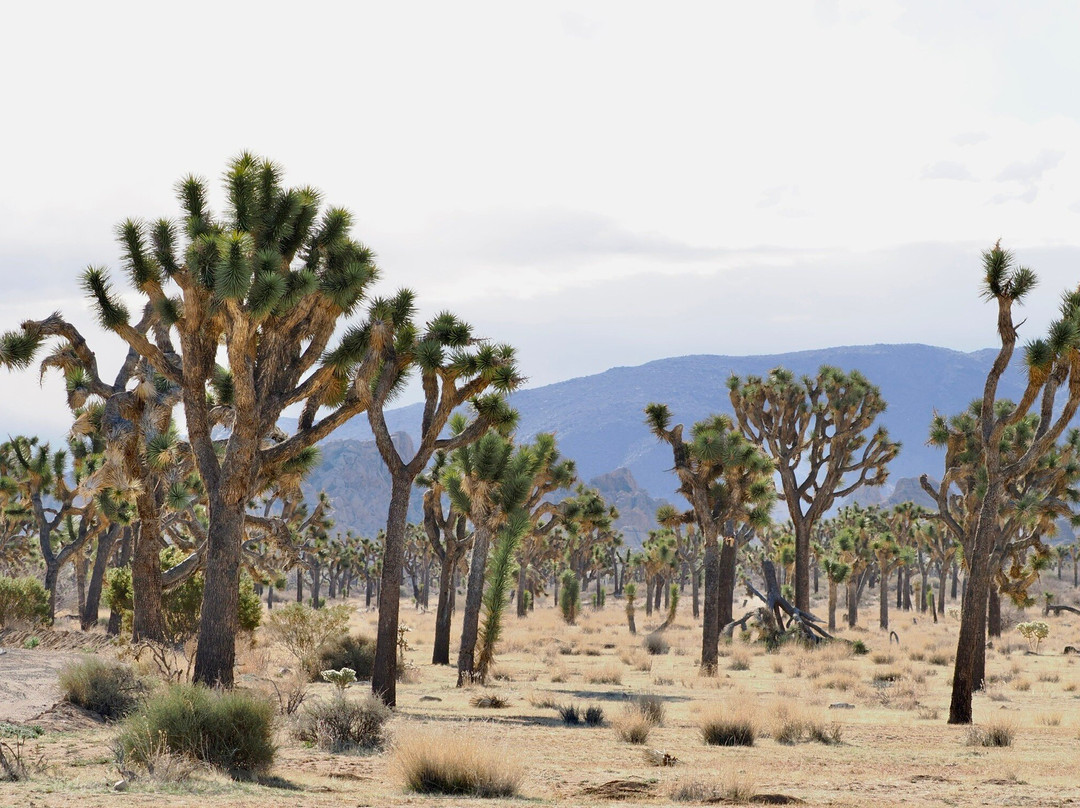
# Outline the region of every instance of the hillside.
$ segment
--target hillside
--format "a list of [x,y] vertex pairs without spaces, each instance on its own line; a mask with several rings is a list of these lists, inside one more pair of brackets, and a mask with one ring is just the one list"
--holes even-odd
[[[690,424],[714,411],[731,412],[725,381],[732,374],[761,374],[780,364],[800,374],[813,373],[822,363],[860,371],[881,388],[889,407],[881,420],[904,447],[891,467],[891,482],[925,473],[940,475],[943,454],[925,445],[928,424],[935,409],[949,414],[962,409],[979,395],[994,352],[985,350],[969,353],[918,344],[840,347],[783,354],[739,357],[698,355],[657,360],[637,367],[617,367],[603,373],[516,392],[511,399],[520,414],[519,435],[530,436],[541,431],[556,432],[563,455],[576,459],[581,479],[588,480],[625,467],[649,496],[678,503],[670,456],[644,426],[642,410],[651,401],[667,402],[677,420]],[[386,417],[391,430],[409,433],[419,423],[421,407],[417,404],[390,411]],[[339,440],[369,441],[372,437],[365,418],[357,418],[337,431],[325,450]],[[1020,371],[1015,369],[1003,382],[1002,395],[1018,397],[1022,386]],[[373,486],[368,493],[375,496],[379,486]],[[372,514],[386,509],[371,507]]]

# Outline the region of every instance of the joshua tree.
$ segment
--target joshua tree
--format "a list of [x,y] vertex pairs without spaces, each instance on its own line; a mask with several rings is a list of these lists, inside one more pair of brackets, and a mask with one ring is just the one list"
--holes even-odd
[[[366,324],[346,330],[338,347],[329,346],[342,318],[355,310],[376,273],[370,250],[350,237],[351,216],[345,209],[331,208],[320,216],[318,193],[310,188],[284,188],[278,165],[245,153],[231,162],[225,174],[226,208],[221,218],[210,212],[205,181],[192,176],[178,183],[182,225],[164,219],[149,223],[130,219],[119,227],[125,266],[135,289],[146,297],[158,325],[149,333],[132,324],[127,307],[114,292],[104,269],[90,268],[83,276],[83,285],[96,305],[101,326],[117,335],[166,382],[180,388],[191,449],[208,497],[206,575],[194,679],[202,683],[232,685],[239,602],[239,576],[246,507],[282,466],[365,408],[371,399],[371,382],[410,311],[411,296],[404,292],[392,301],[377,301]],[[24,366],[47,335],[26,323],[22,330],[0,339],[0,362]],[[293,404],[303,405],[296,433],[274,440],[281,411]],[[63,333],[76,353],[86,345],[79,334]],[[178,336],[179,352],[169,337]],[[224,426],[227,438],[217,437]]]
[[[544,461],[531,447],[516,447],[512,441],[491,430],[473,444],[456,449],[444,474],[444,484],[454,508],[467,515],[474,526],[475,532],[458,663],[458,687],[467,684],[477,672],[475,655],[489,550],[493,538],[499,542],[499,557],[509,552],[511,557],[517,542],[528,528],[528,515],[523,509]],[[466,427],[464,419],[457,418],[451,430],[456,434]],[[501,568],[501,575],[509,571],[508,561]],[[498,581],[496,586],[505,587],[505,581]]]
[[430,469],[418,479],[418,484],[423,487],[424,528],[430,544],[440,563],[439,596],[436,611],[432,664],[450,664],[449,653],[453,609],[455,596],[454,577],[458,565],[472,544],[473,534],[468,528],[468,515],[458,512],[451,503],[450,508],[444,508],[443,497],[445,490],[443,475],[446,468],[447,456],[446,451],[437,451]]
[[730,396],[743,436],[770,453],[781,481],[781,499],[785,501],[795,532],[795,607],[805,611],[809,609],[810,585],[810,545],[814,526],[835,503],[864,485],[877,486],[885,483],[888,463],[899,453],[899,443],[891,442],[883,426],[866,435],[886,406],[879,390],[857,371],[846,374],[835,368],[823,365],[814,379],[806,375],[798,382],[790,371],[777,367],[765,378],[749,375],[744,381],[733,375],[729,381]]
[[[1061,474],[1044,464],[1080,405],[1080,290],[1064,294],[1060,318],[1051,325],[1047,337],[1030,342],[1024,351],[1029,379],[1018,404],[998,400],[998,385],[1013,357],[1018,335],[1013,319],[1013,306],[1021,303],[1038,281],[1033,270],[1015,264],[1012,255],[997,245],[983,253],[983,297],[996,304],[1000,347],[986,379],[982,397],[969,412],[952,419],[937,415],[931,425],[931,442],[946,448],[945,475],[935,488],[924,474],[919,482],[936,501],[941,519],[961,544],[968,569],[967,591],[962,608],[948,723],[971,723],[971,696],[982,675],[988,597],[995,575],[1001,571],[1002,544],[1016,536],[1016,529],[1002,524],[1003,510],[1016,486],[1038,469],[1042,474],[1042,497],[1037,488],[1028,495],[1037,502],[1058,488]],[[949,496],[954,489],[961,491],[957,497]],[[1022,507],[1012,510],[1020,517]]]
[[759,449],[741,436],[728,416],[714,415],[694,425],[690,442],[683,441],[683,425],[671,426],[671,414],[663,404],[651,404],[646,407],[647,422],[654,434],[671,447],[674,459],[674,471],[680,482],[680,492],[691,505],[702,534],[705,551],[705,591],[701,663],[702,671],[715,674],[718,658],[718,645],[723,608],[730,622],[730,592],[726,607],[721,604],[721,584],[727,577],[723,570],[730,569],[733,578],[737,548],[725,538],[721,549],[720,533],[726,523],[748,523],[761,526],[769,524],[769,510],[776,494],[771,477],[772,463]]
[[884,531],[871,540],[870,549],[876,559],[879,578],[879,627],[886,631],[889,627],[888,608],[889,604],[888,589],[888,578],[894,570],[899,572],[903,566],[913,561],[914,554],[912,549],[901,545],[893,534]]
[[[391,707],[396,704],[397,659],[396,650],[400,602],[399,589],[403,566],[408,503],[412,486],[437,450],[451,452],[474,443],[492,427],[509,428],[517,418],[502,396],[521,385],[513,348],[474,337],[470,326],[448,313],[442,313],[429,322],[422,332],[414,326],[399,329],[398,338],[386,346],[367,412],[378,449],[391,477],[391,497],[387,521],[379,602],[379,623],[372,677],[372,691]],[[410,460],[403,459],[392,441],[383,411],[412,370],[418,369],[425,397],[418,447]],[[454,411],[468,402],[472,410],[473,418],[445,438],[443,432]]]
[[836,622],[835,618],[836,612],[838,586],[846,581],[851,571],[851,567],[843,561],[835,558],[823,557],[822,564],[829,584],[828,599],[828,628],[830,632],[836,630]]

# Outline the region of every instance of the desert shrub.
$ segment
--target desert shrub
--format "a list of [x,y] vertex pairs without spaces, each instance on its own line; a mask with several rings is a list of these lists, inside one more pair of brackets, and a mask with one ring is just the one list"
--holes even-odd
[[596,705],[592,705],[587,707],[584,713],[584,720],[587,725],[592,726],[597,726],[603,724],[603,711],[602,707]]
[[612,722],[617,735],[623,741],[633,744],[644,744],[650,732],[656,724],[636,705],[630,703]]
[[753,784],[737,775],[731,774],[721,779],[709,780],[694,778],[675,783],[669,793],[670,799],[675,802],[687,802],[720,804],[749,804],[756,793]]
[[729,669],[733,671],[745,671],[750,669],[750,655],[744,651],[737,651],[731,655],[729,663]]
[[862,640],[856,640],[851,643],[851,650],[854,655],[865,655],[870,653],[869,649]]
[[[166,636],[175,643],[181,643],[196,636],[200,621],[204,582],[203,574],[199,571],[162,595],[162,613]],[[130,631],[133,614],[132,576],[130,566],[115,567],[108,572],[102,596],[111,611],[121,615],[125,631]],[[240,581],[239,628],[245,631],[253,631],[261,624],[262,606],[259,597],[255,594],[253,580],[244,572]],[[176,547],[170,547],[161,551],[161,566],[163,571],[183,561],[186,555]]]
[[662,634],[658,632],[653,632],[645,636],[642,642],[643,648],[651,655],[658,655],[667,654],[670,649],[670,645]]
[[302,717],[297,730],[297,738],[316,744],[319,748],[332,753],[338,753],[359,749],[374,749],[382,746],[384,739],[383,727],[393,713],[378,697],[369,693],[365,698],[357,700],[336,696],[328,701],[315,704],[309,707]]
[[949,654],[938,651],[931,653],[926,660],[932,665],[941,666],[947,666],[951,663],[951,658]]
[[794,744],[802,742],[816,742],[828,745],[840,744],[842,736],[842,727],[836,723],[828,723],[820,716],[811,711],[781,703],[777,706],[773,724],[772,735],[777,742],[783,744]]
[[1005,722],[996,722],[983,727],[971,726],[968,730],[966,738],[967,745],[971,746],[994,747],[1008,747],[1012,745],[1015,734],[1015,729],[1012,724]]
[[173,684],[162,689],[150,697],[126,721],[118,740],[118,747],[124,759],[140,763],[163,751],[202,761],[222,769],[234,777],[268,770],[276,752],[272,741],[274,708],[270,703],[242,691],[217,691],[199,685]]
[[12,577],[0,576],[0,629],[9,623],[17,621],[38,622],[47,620],[49,614],[48,603],[48,595],[42,583],[33,577]]
[[738,710],[715,710],[704,715],[698,726],[704,743],[709,745],[724,746],[752,746],[758,735],[757,723],[749,712]]
[[408,790],[424,794],[441,794],[490,798],[516,796],[525,772],[519,763],[506,755],[505,747],[471,741],[463,742],[462,734],[439,730],[416,732],[403,737],[396,743],[394,751],[394,769]]
[[572,570],[565,570],[561,577],[561,589],[559,595],[559,604],[564,621],[568,624],[573,625],[580,609],[580,584],[576,575]]
[[292,603],[275,610],[267,622],[267,632],[273,639],[282,644],[297,661],[302,669],[310,673],[318,668],[317,661],[322,650],[328,643],[344,634],[351,610],[345,606],[336,606],[329,609],[314,609],[302,603]]
[[579,709],[576,705],[566,705],[557,707],[563,723],[569,726],[573,725],[577,725],[581,723],[581,717]]
[[622,683],[622,671],[617,665],[609,664],[599,670],[589,672],[586,677],[586,681],[590,684],[612,684],[617,685]]
[[98,714],[107,719],[118,719],[132,711],[145,688],[129,666],[91,656],[67,665],[59,672],[59,685],[66,701]]
[[501,709],[505,708],[509,705],[509,701],[506,697],[495,694],[473,696],[469,703],[474,707],[484,709]]
[[636,697],[634,701],[634,706],[650,721],[655,725],[662,725],[665,717],[665,707],[663,699],[656,695],[652,694],[643,694]]
[[322,670],[348,668],[354,671],[358,679],[369,679],[372,673],[375,651],[375,640],[360,633],[352,635],[346,634],[334,636],[327,640],[318,653],[317,671],[313,670],[309,672],[313,681],[317,681]]

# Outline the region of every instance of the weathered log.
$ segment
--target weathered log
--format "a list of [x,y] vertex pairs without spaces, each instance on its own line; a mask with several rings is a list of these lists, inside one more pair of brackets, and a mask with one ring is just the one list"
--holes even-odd
[[816,624],[824,622],[820,618],[791,604],[781,593],[776,574],[775,566],[772,561],[765,559],[761,564],[767,595],[762,595],[748,580],[746,585],[749,592],[765,603],[779,625],[787,629],[797,624],[807,639],[816,644],[825,639],[831,640],[835,638]]

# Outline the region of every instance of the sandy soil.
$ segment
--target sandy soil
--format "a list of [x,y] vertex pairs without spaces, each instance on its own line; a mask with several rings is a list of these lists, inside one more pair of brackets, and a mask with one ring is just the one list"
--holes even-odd
[[[1080,801],[1080,780],[1074,764],[1080,748],[1080,669],[1075,656],[1059,654],[1064,645],[1080,645],[1080,617],[1049,618],[1051,636],[1039,655],[1027,654],[1025,642],[1011,629],[988,653],[989,688],[974,699],[977,725],[1006,721],[1016,734],[1011,748],[986,748],[966,744],[968,729],[945,724],[956,620],[948,617],[936,625],[908,614],[893,615],[900,647],[878,630],[856,629],[843,635],[864,640],[873,653],[856,657],[837,647],[812,652],[788,648],[774,654],[739,640],[725,648],[719,676],[705,679],[695,671],[701,625],[685,611],[666,633],[671,652],[649,657],[640,646],[644,633],[662,621],[638,612],[639,636],[627,633],[620,604],[613,602],[604,612],[587,611],[576,626],[563,626],[554,609],[543,606],[522,622],[511,616],[499,658],[499,678],[484,688],[455,689],[453,670],[429,665],[434,617],[403,608],[403,621],[411,626],[409,659],[416,667],[415,681],[399,686],[399,708],[389,728],[400,739],[427,726],[450,726],[462,744],[477,745],[524,770],[519,799],[495,800],[423,797],[405,792],[394,770],[392,748],[372,755],[333,755],[303,746],[282,722],[273,779],[258,783],[234,783],[215,773],[201,773],[182,784],[135,781],[123,795],[109,790],[118,775],[110,753],[115,730],[69,712],[29,747],[42,763],[28,783],[0,784],[0,806],[145,805],[208,806],[304,806],[612,804],[655,805],[669,804],[674,790],[692,781],[737,785],[755,795],[784,795],[809,805],[856,806],[1024,805],[1059,806]],[[5,695],[0,718],[29,714],[55,697],[55,670],[77,651],[10,648],[0,659],[0,684]],[[703,712],[717,708],[748,710],[762,732],[753,747],[714,747],[703,744],[697,725]],[[666,705],[666,718],[641,747],[620,741],[611,725],[629,699],[641,694],[656,694]],[[839,725],[842,743],[784,745],[770,737],[785,706],[797,705],[813,719]],[[239,669],[243,685],[267,691],[271,680],[283,682],[289,662],[278,649],[259,644],[242,650]],[[606,721],[600,728],[565,727],[549,704],[602,705]],[[506,709],[488,711],[470,706],[470,697],[496,692],[510,701]],[[645,749],[656,749],[678,759],[674,766],[657,767],[646,758]],[[356,613],[352,626],[372,633],[376,616]],[[315,685],[308,698],[328,697],[329,685]],[[871,603],[862,614],[877,621]]]

